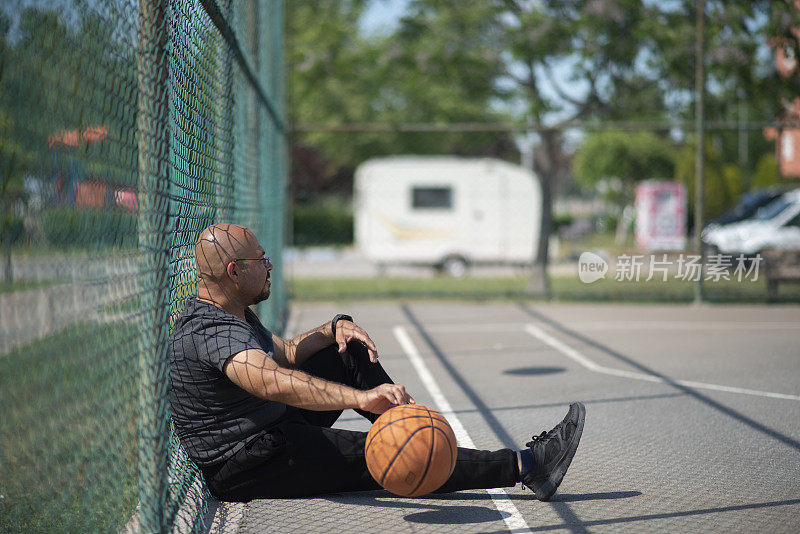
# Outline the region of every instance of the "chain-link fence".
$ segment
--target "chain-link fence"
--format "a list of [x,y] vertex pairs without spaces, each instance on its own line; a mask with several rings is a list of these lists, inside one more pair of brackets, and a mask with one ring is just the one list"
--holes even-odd
[[[167,337],[186,297],[196,291],[194,244],[201,230],[214,222],[229,221],[252,227],[280,274],[284,229],[285,145],[282,112],[282,2],[276,0],[116,1],[108,2],[11,2],[0,7],[0,157],[3,269],[0,299],[0,532],[106,532],[133,528],[148,532],[195,528],[201,523],[208,489],[171,431],[168,408]],[[260,306],[260,317],[278,332],[284,323],[287,303],[281,276],[272,276],[272,297]]]

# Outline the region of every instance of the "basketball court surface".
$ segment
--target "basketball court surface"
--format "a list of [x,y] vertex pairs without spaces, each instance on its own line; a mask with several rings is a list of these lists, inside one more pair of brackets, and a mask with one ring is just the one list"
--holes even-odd
[[[586,424],[581,444],[561,487],[550,502],[539,502],[528,489],[473,490],[413,499],[396,497],[384,491],[331,495],[317,498],[286,500],[258,500],[245,504],[211,503],[212,531],[219,532],[717,532],[800,532],[800,306],[726,306],[485,303],[419,301],[406,303],[293,303],[289,334],[299,333],[329,320],[336,313],[349,312],[377,343],[381,362],[395,381],[404,384],[418,402],[431,406],[446,415],[461,445],[487,449],[521,446],[533,436],[561,421],[571,401],[580,400],[587,406]],[[370,425],[352,411],[345,412],[336,426],[367,431]]]

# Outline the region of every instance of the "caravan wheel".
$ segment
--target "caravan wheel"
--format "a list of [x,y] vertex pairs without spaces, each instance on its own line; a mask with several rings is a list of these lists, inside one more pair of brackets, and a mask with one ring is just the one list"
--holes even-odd
[[465,258],[455,255],[449,256],[443,260],[440,266],[440,271],[449,276],[456,278],[463,278],[468,273],[468,264]]

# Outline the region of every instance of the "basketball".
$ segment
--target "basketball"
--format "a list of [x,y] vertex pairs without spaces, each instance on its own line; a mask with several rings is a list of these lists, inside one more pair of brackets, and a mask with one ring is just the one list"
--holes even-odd
[[392,408],[381,415],[372,426],[368,434],[365,447],[366,464],[372,477],[385,489],[399,496],[418,497],[434,491],[443,485],[454,471],[457,455],[457,447],[454,433],[446,419],[437,411],[423,405],[403,404]]

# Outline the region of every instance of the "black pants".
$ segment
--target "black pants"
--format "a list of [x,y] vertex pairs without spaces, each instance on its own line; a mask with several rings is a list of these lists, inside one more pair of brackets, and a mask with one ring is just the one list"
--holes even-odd
[[[364,453],[367,433],[330,428],[340,415],[341,411],[311,411],[289,407],[287,413],[272,426],[252,438],[231,458],[219,465],[203,469],[208,485],[215,496],[226,501],[246,501],[257,498],[299,497],[341,492],[380,489],[366,468]],[[459,447],[456,466],[450,478],[437,492],[450,492],[455,490],[513,486],[519,479],[517,453],[509,449],[483,451]],[[360,342],[350,342],[344,354],[338,354],[336,344],[315,354],[304,363],[302,369],[310,374],[359,389],[367,389],[392,381],[379,363],[370,362],[365,348]],[[361,415],[374,422],[378,415],[360,411]]]

